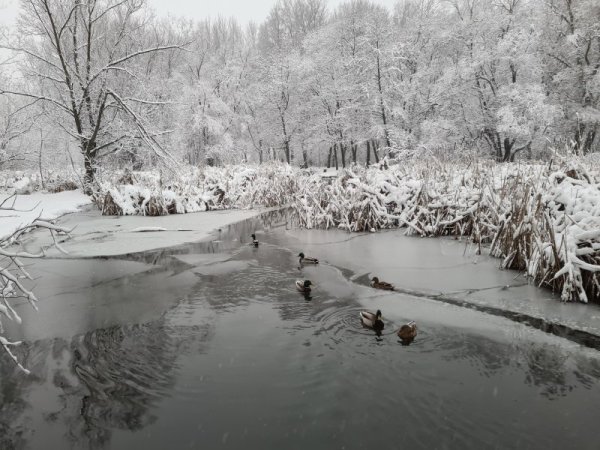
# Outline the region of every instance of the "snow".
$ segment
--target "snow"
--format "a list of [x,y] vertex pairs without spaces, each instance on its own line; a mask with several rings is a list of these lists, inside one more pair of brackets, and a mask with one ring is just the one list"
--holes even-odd
[[[121,255],[181,245],[207,239],[212,232],[231,224],[254,217],[269,209],[250,210],[224,210],[153,217],[145,216],[102,216],[100,212],[94,209],[86,212],[64,216],[57,223],[68,228],[74,228],[70,238],[61,242],[61,246],[68,254],[63,254],[55,248],[50,248],[45,252],[49,256],[59,258],[82,258]],[[46,233],[36,232],[31,234],[24,243],[25,249],[33,249],[50,245],[52,239]]]
[[81,207],[91,204],[90,198],[78,190],[74,191],[67,191],[53,194],[45,193],[34,193],[30,195],[17,195],[13,200],[9,194],[0,194],[0,202],[5,201],[3,208],[14,207],[14,210],[0,210],[0,237],[6,237],[10,235],[20,227],[28,225],[37,219],[47,221],[53,220],[65,214],[78,211]]
[[138,227],[131,230],[131,232],[156,232],[167,231],[167,229],[163,227],[151,226],[147,226],[145,227]]
[[[150,234],[134,238],[128,251],[138,251],[204,239],[208,234],[199,221],[186,218],[164,218],[164,216],[211,211],[206,217],[214,217],[214,210],[254,210],[258,208],[291,206],[297,213],[300,226],[307,228],[336,228],[352,231],[368,231],[404,227],[407,233],[423,236],[464,236],[489,248],[482,248],[502,260],[502,267],[526,271],[537,282],[562,292],[562,300],[587,301],[598,296],[597,274],[600,269],[600,175],[593,165],[581,159],[567,158],[551,164],[495,164],[483,161],[468,164],[412,161],[408,164],[393,164],[386,160],[367,169],[356,165],[341,170],[319,168],[301,169],[275,163],[258,166],[244,165],[206,168],[202,170],[190,167],[171,179],[159,172],[113,172],[100,181],[100,195],[105,213],[139,217],[122,223],[114,230],[112,220],[89,223],[84,232],[88,238],[78,232],[73,236],[83,242],[90,240],[94,248],[90,254],[118,254],[126,251],[110,247],[126,228],[130,234]],[[208,222],[209,231],[232,221],[227,220]],[[230,212],[233,222],[248,217]],[[163,245],[158,245],[153,235],[160,231]],[[33,174],[20,174],[21,179],[34,179]],[[73,249],[78,244],[66,241],[65,245]],[[79,245],[76,254],[87,254]],[[142,220],[143,215],[157,218]]]

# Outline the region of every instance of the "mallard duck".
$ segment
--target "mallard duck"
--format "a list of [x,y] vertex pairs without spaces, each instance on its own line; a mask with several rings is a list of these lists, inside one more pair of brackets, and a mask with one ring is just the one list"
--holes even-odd
[[360,314],[361,321],[364,326],[371,328],[377,331],[380,331],[384,329],[384,324],[381,318],[382,314],[379,309],[375,314],[371,312],[367,311],[361,311]]
[[394,290],[394,286],[392,284],[382,281],[379,280],[378,277],[373,277],[371,283],[371,287],[378,289],[387,290]]
[[251,246],[252,244],[254,247],[258,247],[259,246],[259,242],[256,238],[255,234],[251,234],[252,240]]
[[413,341],[417,334],[417,329],[416,322],[412,321],[408,323],[401,326],[397,333],[398,337],[402,340],[403,343],[407,344]]
[[302,252],[298,254],[299,258],[299,262],[301,265],[304,264],[319,264],[319,263],[318,259],[310,257],[306,257]]
[[297,280],[295,283],[297,290],[302,293],[307,294],[311,292],[311,288],[312,282],[309,280]]

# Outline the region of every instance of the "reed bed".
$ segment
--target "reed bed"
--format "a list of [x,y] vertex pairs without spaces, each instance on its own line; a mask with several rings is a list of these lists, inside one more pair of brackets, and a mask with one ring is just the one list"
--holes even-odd
[[218,209],[291,206],[301,227],[310,228],[339,228],[354,232],[404,227],[407,234],[422,236],[453,236],[469,238],[483,251],[501,259],[501,268],[525,271],[538,284],[560,292],[564,301],[600,302],[600,175],[578,160],[566,160],[556,164],[500,164],[482,162],[467,164],[415,163],[404,165],[354,166],[339,172],[337,177],[324,177],[317,170],[302,170],[285,165],[239,166],[193,170],[176,180],[165,180],[155,173],[135,173],[132,179],[114,174],[114,179],[103,182],[98,204],[106,214],[134,214],[157,215]]
[[600,302],[600,179],[597,173],[591,173],[576,161],[565,162],[559,166],[536,164],[525,165],[480,163],[468,166],[452,164],[432,166],[395,166],[385,169],[355,167],[345,171],[336,179],[327,182],[315,176],[303,183],[293,205],[303,227],[335,227],[354,231],[406,227],[407,234],[423,236],[466,236],[482,248],[482,244],[494,256],[502,259],[501,268],[526,271],[538,284],[560,292],[564,301]]
[[294,195],[298,190],[298,183],[301,177],[299,170],[283,164],[266,164],[261,166],[235,166],[220,168],[209,167],[202,171],[191,168],[176,178],[168,178],[156,172],[115,173],[99,182],[99,189],[95,196],[95,202],[105,215],[147,215],[151,216],[228,209],[248,209],[258,207],[275,207],[291,203]]

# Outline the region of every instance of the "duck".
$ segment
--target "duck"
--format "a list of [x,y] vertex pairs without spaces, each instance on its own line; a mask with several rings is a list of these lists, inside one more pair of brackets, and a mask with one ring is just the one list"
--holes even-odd
[[403,344],[409,344],[413,341],[417,334],[417,326],[415,320],[401,326],[397,333],[398,336],[401,340]]
[[360,314],[361,321],[364,326],[371,328],[377,331],[380,331],[384,329],[384,323],[381,318],[382,314],[380,310],[378,310],[374,313],[367,311],[361,311]]
[[306,257],[302,251],[298,256],[300,257],[299,262],[301,265],[304,264],[319,264],[319,260],[315,258],[311,257]]
[[252,240],[251,246],[252,245],[257,248],[259,246],[259,242],[256,238],[256,236],[255,234],[251,234]]
[[305,294],[309,294],[311,292],[311,288],[312,282],[309,280],[297,280],[295,283],[297,290]]
[[373,277],[371,281],[371,287],[378,289],[387,290],[394,290],[394,286],[392,284],[382,281],[380,281],[378,277]]

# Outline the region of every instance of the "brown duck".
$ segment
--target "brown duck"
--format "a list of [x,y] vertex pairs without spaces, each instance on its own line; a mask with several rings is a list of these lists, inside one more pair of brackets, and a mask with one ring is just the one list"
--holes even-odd
[[417,329],[416,322],[412,321],[408,323],[401,326],[397,333],[398,337],[401,339],[403,344],[408,344],[413,341],[417,334]]
[[378,277],[373,277],[371,281],[371,287],[378,289],[387,290],[394,290],[394,286],[392,284],[382,281],[380,281]]

